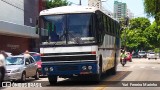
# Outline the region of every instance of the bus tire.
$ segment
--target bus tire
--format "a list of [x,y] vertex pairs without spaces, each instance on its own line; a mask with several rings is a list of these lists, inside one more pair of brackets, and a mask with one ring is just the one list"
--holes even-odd
[[116,67],[114,65],[114,67],[110,69],[110,73],[111,75],[115,75],[116,73]]
[[57,81],[58,77],[54,75],[52,76],[48,76],[48,78],[50,85],[53,85],[57,83]]
[[102,69],[102,56],[100,54],[99,65],[99,73],[95,75],[93,79],[94,79],[95,82],[99,83],[101,79]]
[[99,83],[101,79],[101,75],[100,74],[96,74],[93,78],[94,82]]

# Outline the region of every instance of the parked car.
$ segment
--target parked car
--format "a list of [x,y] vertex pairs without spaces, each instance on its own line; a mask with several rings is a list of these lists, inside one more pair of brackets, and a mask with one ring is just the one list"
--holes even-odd
[[132,62],[132,54],[130,52],[126,52],[127,58],[126,56],[126,60]]
[[[35,60],[38,66],[38,71],[40,75],[42,75],[41,68],[42,62],[41,61],[41,57],[40,53],[34,52],[28,52],[28,54],[30,54]],[[24,55],[24,53],[20,54],[23,55]]]
[[38,71],[40,75],[42,75],[41,68],[42,62],[41,61],[41,57],[40,53],[34,52],[29,52],[31,56],[35,59],[38,66]]
[[154,52],[150,52],[148,55],[148,59],[155,59],[156,61],[157,57],[156,54]]
[[138,53],[133,53],[132,56],[132,58],[138,58]]
[[8,56],[12,56],[12,53],[10,52],[6,52],[5,50],[5,54]]
[[139,52],[138,53],[138,57],[141,58],[147,58],[147,53],[145,51],[141,51]]
[[27,77],[34,77],[35,79],[39,79],[38,67],[35,60],[32,56],[24,55],[17,55],[19,56],[15,56],[7,57],[6,60],[6,71],[5,80],[20,80],[21,82],[25,82]]

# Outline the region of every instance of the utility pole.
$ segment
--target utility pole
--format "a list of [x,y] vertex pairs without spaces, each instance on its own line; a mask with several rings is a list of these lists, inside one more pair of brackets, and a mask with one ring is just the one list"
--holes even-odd
[[127,29],[129,29],[129,17],[125,17],[124,19],[125,31],[124,35],[125,43],[124,50],[126,51],[127,50],[126,45],[127,41],[126,30]]
[[82,5],[81,0],[79,1],[79,5]]

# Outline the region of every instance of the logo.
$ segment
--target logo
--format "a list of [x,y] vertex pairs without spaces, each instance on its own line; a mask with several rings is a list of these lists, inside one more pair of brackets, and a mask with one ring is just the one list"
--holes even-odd
[[2,82],[2,87],[12,87],[12,86],[11,82]]
[[16,83],[12,82],[14,83],[8,82],[2,82],[2,87],[42,87],[41,83]]

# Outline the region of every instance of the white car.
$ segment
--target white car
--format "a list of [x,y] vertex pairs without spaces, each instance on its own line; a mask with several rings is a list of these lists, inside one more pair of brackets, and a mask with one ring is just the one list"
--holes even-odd
[[157,57],[155,53],[154,52],[150,52],[148,55],[148,59],[157,59]]
[[20,80],[21,82],[25,82],[27,77],[34,77],[36,80],[39,79],[38,67],[36,63],[36,62],[32,56],[24,55],[17,55],[19,56],[15,56],[7,57],[6,60],[6,71],[5,80]]

